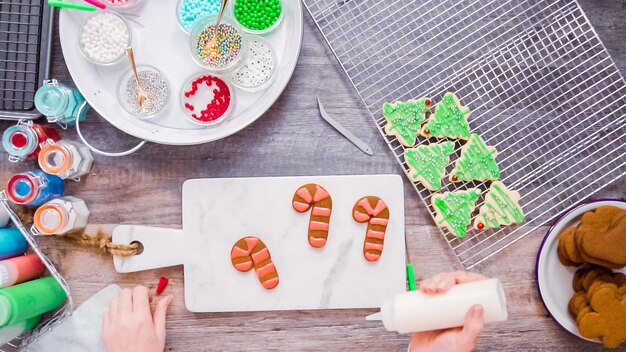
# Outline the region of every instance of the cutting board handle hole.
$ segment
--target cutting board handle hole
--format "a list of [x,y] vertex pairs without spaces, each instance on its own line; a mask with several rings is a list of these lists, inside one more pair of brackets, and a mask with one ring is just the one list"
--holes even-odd
[[138,256],[142,254],[144,250],[144,247],[142,243],[138,241],[135,241],[131,242],[131,245],[138,245],[137,252],[135,255],[136,256]]

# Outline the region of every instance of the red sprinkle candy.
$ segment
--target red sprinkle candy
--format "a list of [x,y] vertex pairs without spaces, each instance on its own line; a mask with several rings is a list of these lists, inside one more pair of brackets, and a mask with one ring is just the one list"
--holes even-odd
[[430,131],[427,129],[425,129],[424,132],[426,134],[430,134]]
[[158,285],[156,291],[157,295],[159,295],[164,291],[167,286],[169,282],[169,280],[165,277],[161,277],[159,280]]
[[478,229],[482,229],[480,230],[484,229],[485,225],[482,223],[478,223],[477,225]]
[[458,177],[455,175],[452,176],[452,181],[454,182],[458,181]]
[[[184,97],[189,98],[195,95],[201,87],[200,84],[204,82],[209,89],[213,87],[213,99],[206,105],[206,109],[202,110],[200,116],[196,114],[192,114],[191,117],[201,122],[212,122],[222,117],[226,113],[231,102],[231,93],[229,88],[225,82],[219,78],[211,75],[206,75],[192,81],[191,90],[184,92]],[[194,109],[193,105],[187,102],[185,105],[186,109],[193,111]]]

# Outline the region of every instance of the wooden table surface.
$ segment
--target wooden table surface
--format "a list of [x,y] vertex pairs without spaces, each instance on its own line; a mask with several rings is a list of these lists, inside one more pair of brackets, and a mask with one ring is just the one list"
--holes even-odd
[[[134,155],[123,158],[97,157],[91,175],[79,183],[68,183],[68,193],[85,199],[92,211],[90,230],[117,224],[138,224],[181,228],[181,185],[186,179],[202,177],[220,177],[403,173],[310,18],[306,12],[303,48],[294,76],[281,97],[262,118],[243,131],[226,139],[201,146],[177,147],[149,144]],[[363,317],[373,311],[367,310],[218,314],[192,314],[185,309],[183,299],[183,272],[181,267],[124,275],[115,273],[111,257],[57,238],[47,238],[40,241],[44,250],[60,268],[70,285],[76,302],[80,303],[112,282],[128,287],[139,284],[155,286],[160,276],[171,278],[166,292],[176,296],[169,311],[167,349],[174,351],[263,350],[404,351],[409,337],[385,332],[381,324],[366,322]],[[535,256],[545,230],[532,234],[476,269],[487,276],[499,277],[503,281],[509,302],[509,321],[487,327],[479,340],[478,351],[502,350],[590,351],[601,349],[561,330],[546,314],[538,295],[534,278]],[[419,277],[427,277],[437,273],[461,268],[416,194],[405,181],[406,209],[406,232],[411,259]],[[622,72],[626,75],[626,0],[583,0],[582,5]],[[95,145],[111,150],[121,150],[136,144],[135,139],[118,131],[92,112],[83,130]],[[360,152],[320,119],[315,99],[316,94],[321,96],[328,111],[372,147],[375,154],[372,158]],[[51,76],[65,82],[71,82],[60,48],[58,33],[55,32]],[[597,196],[626,197],[626,179],[622,179],[601,191]],[[0,162],[0,179],[4,183],[11,174],[35,166]],[[69,139],[75,138],[74,132],[65,132]],[[5,129],[10,124],[2,121],[0,128]]]

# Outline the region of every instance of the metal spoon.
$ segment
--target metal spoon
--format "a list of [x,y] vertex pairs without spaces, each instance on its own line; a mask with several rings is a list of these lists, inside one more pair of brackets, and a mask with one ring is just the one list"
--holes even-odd
[[213,29],[213,34],[210,41],[207,41],[204,47],[204,51],[205,55],[219,56],[217,37],[218,27],[220,26],[221,22],[226,6],[228,0],[222,0],[219,14],[218,15],[217,21]]
[[152,103],[151,99],[148,93],[141,86],[138,74],[134,57],[134,53],[132,47],[126,49],[127,56],[131,64],[132,70],[136,81],[137,87],[137,103],[141,111],[144,105],[150,106]]

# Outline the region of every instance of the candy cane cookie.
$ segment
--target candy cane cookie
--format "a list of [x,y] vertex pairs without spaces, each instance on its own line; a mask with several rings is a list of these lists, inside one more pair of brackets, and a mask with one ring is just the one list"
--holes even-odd
[[389,221],[389,211],[388,207],[384,201],[378,197],[374,196],[366,196],[357,201],[353,208],[353,216],[354,220],[360,223],[368,223],[364,245],[363,252],[365,259],[371,262],[378,261],[382,254],[386,229]]
[[258,238],[253,236],[249,236],[243,238],[236,242],[231,251],[231,261],[236,270],[243,272],[247,272],[254,268],[261,284],[266,289],[273,289],[279,284],[279,278],[276,268],[272,261],[269,251],[265,244]]
[[303,213],[307,211],[312,207],[308,230],[308,240],[311,246],[316,248],[320,248],[324,247],[327,241],[328,235],[330,218],[332,210],[332,199],[327,190],[317,184],[306,184],[297,189],[293,197],[292,204],[293,208],[298,212]]

